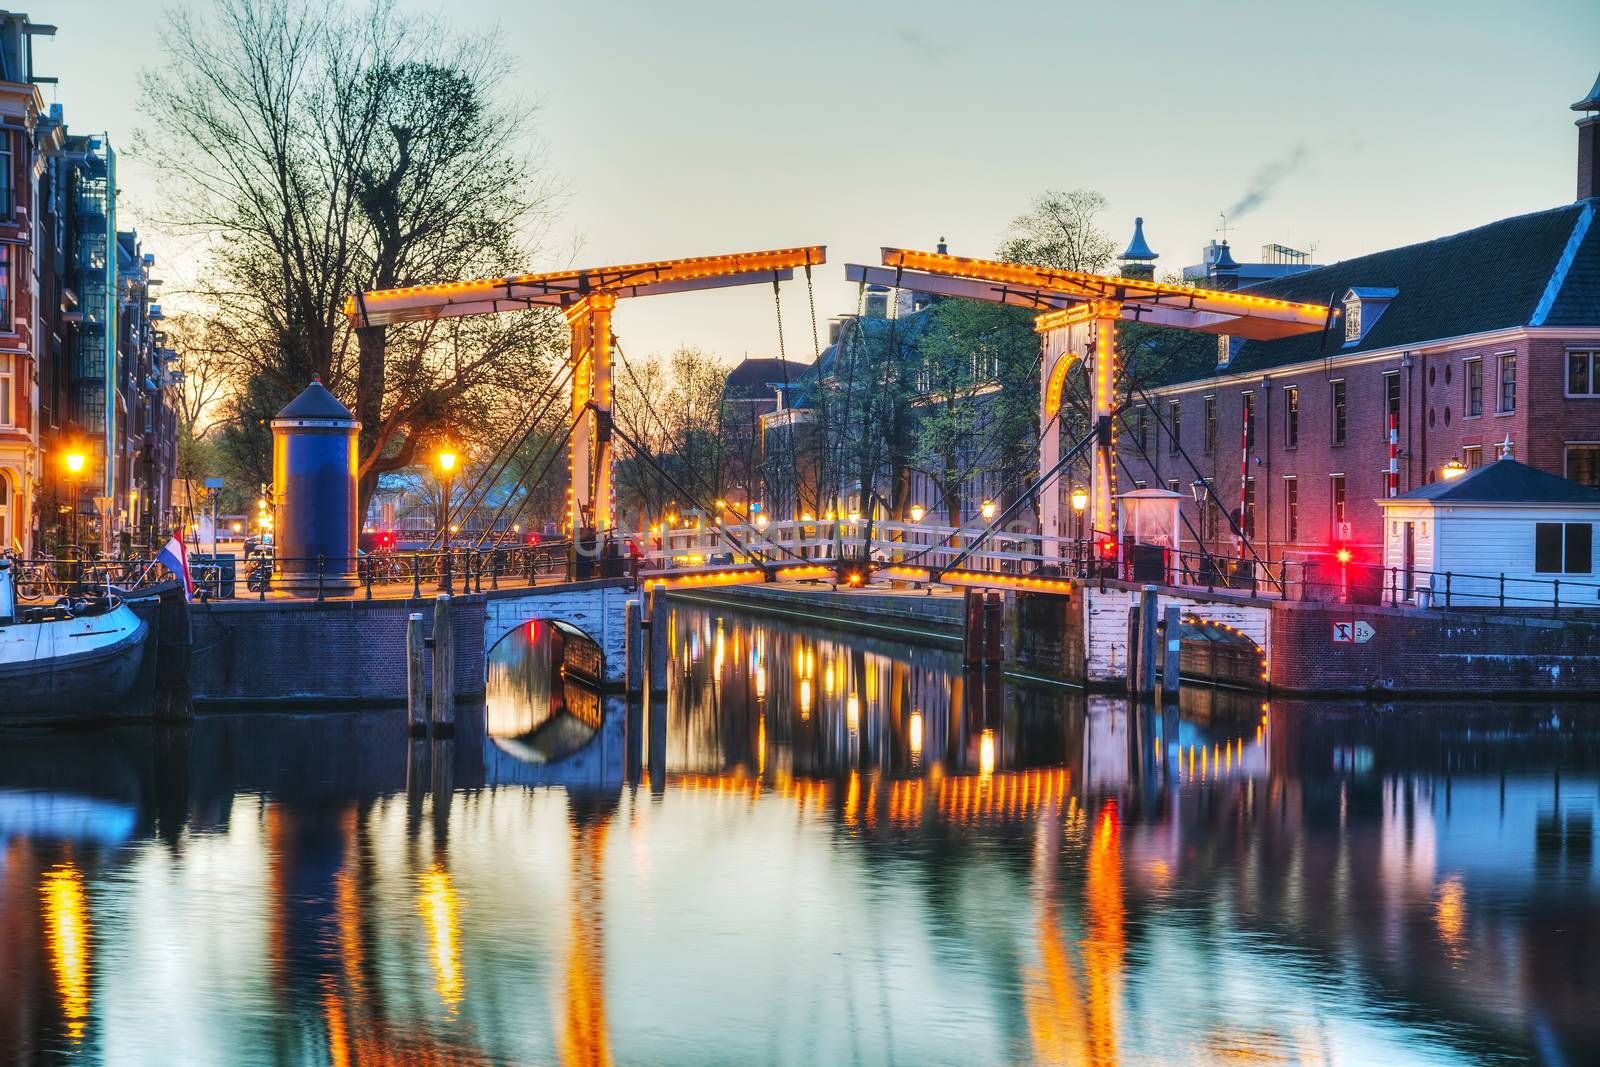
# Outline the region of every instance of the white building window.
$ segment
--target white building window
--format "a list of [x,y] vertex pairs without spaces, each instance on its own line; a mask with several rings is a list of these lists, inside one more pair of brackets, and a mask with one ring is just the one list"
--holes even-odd
[[1600,349],[1573,349],[1567,351],[1567,370],[1566,397],[1600,397]]
[[15,427],[15,394],[12,358],[8,355],[0,355],[0,427]]
[[1345,343],[1359,341],[1362,335],[1361,299],[1354,296],[1347,296],[1343,304],[1345,335]]

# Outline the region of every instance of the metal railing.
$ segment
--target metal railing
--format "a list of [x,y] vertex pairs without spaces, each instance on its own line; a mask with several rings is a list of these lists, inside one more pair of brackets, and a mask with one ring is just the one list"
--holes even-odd
[[[190,574],[199,598],[209,600],[264,598],[273,593],[288,593],[320,600],[353,592],[370,600],[378,596],[419,596],[434,592],[476,592],[507,585],[534,585],[566,575],[567,544],[549,543],[536,546],[500,546],[477,549],[455,548],[427,551],[382,551],[350,557],[274,557],[266,552],[217,558],[195,552],[190,555]],[[13,560],[16,595],[23,603],[51,603],[58,599],[109,593],[123,593],[171,576],[151,559],[47,555]]]

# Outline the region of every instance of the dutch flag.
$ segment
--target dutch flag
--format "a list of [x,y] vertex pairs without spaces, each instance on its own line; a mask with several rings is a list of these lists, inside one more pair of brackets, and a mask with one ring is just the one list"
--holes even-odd
[[193,601],[196,589],[191,577],[186,548],[180,537],[174,534],[157,557],[157,562],[161,563],[176,577],[182,581],[184,588],[186,601]]

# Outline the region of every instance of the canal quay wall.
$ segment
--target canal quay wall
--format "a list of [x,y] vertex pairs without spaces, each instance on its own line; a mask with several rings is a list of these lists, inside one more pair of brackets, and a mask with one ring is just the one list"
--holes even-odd
[[[1185,682],[1228,684],[1295,696],[1396,696],[1439,698],[1470,695],[1533,698],[1600,694],[1600,622],[1525,614],[1278,601],[1225,592],[1201,599],[1163,592],[1161,603],[1174,603],[1241,642],[1253,654],[1236,658],[1247,667],[1220,678],[1206,674],[1219,661],[1186,637],[1183,652]],[[1007,593],[1005,598],[1004,669],[1103,691],[1126,688],[1128,612],[1141,586],[1110,581],[1080,586],[1073,597]],[[799,586],[762,586],[674,592],[672,599],[749,611],[802,624],[954,648],[961,645],[963,599],[958,595],[884,594]],[[1269,678],[1262,681],[1256,651],[1267,658]]]
[[[197,705],[322,705],[367,706],[405,703],[407,690],[406,627],[410,613],[422,614],[425,638],[433,637],[435,596],[417,598],[346,598],[321,601],[275,597],[204,602],[189,605],[192,652],[188,687]],[[638,596],[623,578],[460,593],[451,598],[455,700],[460,704],[480,703],[485,695],[488,651],[501,637],[532,620],[568,622],[595,640],[605,655],[605,684],[621,686],[625,662],[625,602]],[[424,656],[427,690],[432,686],[432,654]],[[153,604],[135,606],[155,621]]]
[[[305,704],[358,706],[404,703],[406,697],[406,626],[409,613],[422,613],[426,635],[431,638],[434,624],[434,600],[428,599],[216,601],[191,605],[193,648],[189,687],[196,704],[229,705]],[[482,594],[452,597],[455,695],[459,703],[482,701],[486,680],[485,617],[486,600]],[[424,657],[431,687],[431,655]]]

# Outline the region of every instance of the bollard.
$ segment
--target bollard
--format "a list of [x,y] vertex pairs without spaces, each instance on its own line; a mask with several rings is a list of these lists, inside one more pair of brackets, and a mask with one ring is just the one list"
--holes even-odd
[[1138,693],[1145,698],[1154,695],[1156,684],[1156,673],[1160,665],[1157,640],[1157,627],[1161,616],[1156,586],[1146,585],[1141,589],[1139,674],[1140,682]]
[[362,566],[366,598],[369,601],[373,599],[374,567],[372,560],[366,559],[358,561]]
[[644,633],[642,625],[641,602],[629,599],[625,606],[626,629],[625,648],[625,687],[628,695],[633,696],[642,692],[646,648],[643,642]]
[[321,602],[325,600],[325,557],[321,555],[317,556],[317,570],[316,601]]
[[449,594],[440,594],[435,599],[433,642],[432,715],[434,736],[444,736],[453,732],[454,722],[453,689],[454,671],[452,611],[453,597]]
[[1178,702],[1181,682],[1181,608],[1174,604],[1168,604],[1164,613],[1165,644],[1161,675],[1161,693],[1163,706]]
[[667,665],[669,656],[668,641],[668,609],[665,590],[658,587],[649,591],[648,612],[649,637],[648,644],[650,650],[647,671],[647,681],[650,692],[664,697],[668,690]]
[[412,599],[421,599],[421,584],[420,557],[414,552],[411,557],[411,564],[413,583],[413,588]]
[[407,684],[407,717],[409,733],[413,736],[426,735],[428,724],[428,696],[425,655],[424,616],[419,611],[408,614],[406,630]]

